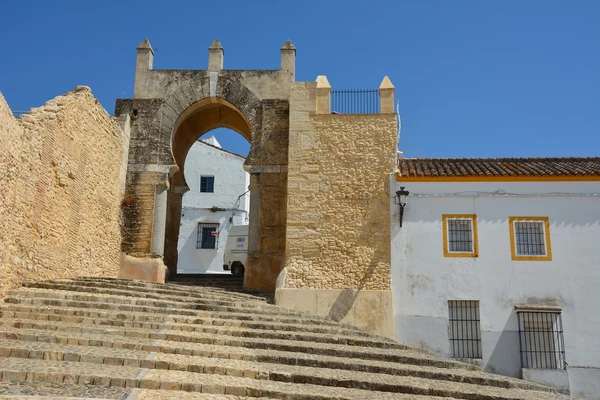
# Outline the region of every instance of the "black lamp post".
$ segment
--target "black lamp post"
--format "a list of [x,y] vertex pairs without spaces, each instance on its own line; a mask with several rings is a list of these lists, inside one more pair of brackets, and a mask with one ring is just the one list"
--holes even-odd
[[409,191],[405,190],[405,187],[400,187],[400,190],[396,192],[396,194],[395,203],[399,205],[400,207],[400,215],[399,219],[400,227],[402,227],[404,209],[407,203],[407,198],[409,194]]

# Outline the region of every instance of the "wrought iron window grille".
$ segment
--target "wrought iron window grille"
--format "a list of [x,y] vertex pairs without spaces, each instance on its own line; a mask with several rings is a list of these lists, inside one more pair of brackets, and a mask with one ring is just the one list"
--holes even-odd
[[447,220],[448,232],[448,249],[450,252],[471,253],[473,252],[473,234],[472,219],[456,219],[452,218]]
[[561,370],[566,368],[565,351],[561,313],[554,311],[539,311],[517,310],[521,361],[521,368],[542,369],[559,369]]
[[218,249],[218,237],[219,223],[198,223],[197,238],[197,249]]
[[546,244],[544,226],[544,221],[515,221],[514,224],[515,234],[516,252],[517,256],[542,256],[546,255]]
[[451,357],[456,358],[482,359],[482,348],[480,318],[479,301],[475,300],[448,300],[449,314],[449,335],[451,351]]

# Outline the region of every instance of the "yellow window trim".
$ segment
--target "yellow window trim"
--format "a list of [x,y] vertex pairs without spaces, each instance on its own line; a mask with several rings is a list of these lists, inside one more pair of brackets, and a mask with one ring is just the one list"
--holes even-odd
[[[539,216],[511,216],[508,218],[509,222],[511,254],[512,261],[552,261],[552,255],[550,235],[550,230],[549,217]],[[516,241],[514,225],[515,221],[544,221],[544,237],[546,248],[546,256],[527,256],[517,255],[516,248]]]
[[[476,214],[443,214],[442,217],[443,243],[443,247],[444,257],[458,257],[462,258],[469,257],[473,258],[478,257],[478,241],[477,218]],[[472,219],[473,248],[473,252],[450,252],[448,246],[448,232],[447,219]]]

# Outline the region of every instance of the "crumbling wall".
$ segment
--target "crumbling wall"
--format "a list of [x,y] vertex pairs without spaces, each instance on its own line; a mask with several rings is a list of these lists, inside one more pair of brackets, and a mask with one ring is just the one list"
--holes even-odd
[[127,135],[99,104],[87,86],[79,88],[56,98],[16,120],[3,97],[0,94],[0,162],[2,191],[0,206],[0,296],[8,289],[19,285],[25,280],[36,280],[78,276],[116,276],[119,266],[120,244],[120,208],[124,184],[123,161],[126,156]]

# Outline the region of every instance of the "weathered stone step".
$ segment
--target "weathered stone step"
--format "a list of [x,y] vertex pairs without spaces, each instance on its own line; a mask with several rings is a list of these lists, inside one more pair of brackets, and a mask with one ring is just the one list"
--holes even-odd
[[58,361],[85,362],[112,365],[117,365],[157,369],[175,370],[288,382],[319,384],[317,385],[344,387],[393,392],[403,391],[403,386],[397,376],[409,376],[421,379],[431,379],[508,388],[520,388],[529,390],[552,391],[548,388],[518,380],[510,379],[494,375],[462,370],[449,371],[445,369],[426,367],[404,366],[396,376],[352,371],[340,371],[311,367],[252,362],[239,360],[221,359],[183,355],[166,354],[144,351],[70,345],[59,345],[50,343],[7,340],[0,340],[0,357],[39,359]]
[[186,343],[199,343],[258,349],[267,349],[294,352],[298,352],[341,357],[366,359],[397,362],[402,362],[408,354],[417,357],[426,355],[424,353],[420,353],[414,349],[409,350],[393,349],[385,349],[356,346],[350,342],[346,345],[326,343],[309,343],[275,339],[270,339],[222,336],[216,334],[176,331],[170,329],[154,330],[123,327],[88,325],[49,321],[27,320],[3,318],[0,322],[0,326],[24,329],[31,329],[76,332],[86,332],[90,333],[159,340],[165,340]]
[[187,297],[188,298],[213,300],[226,302],[245,301],[264,305],[266,302],[264,298],[240,293],[233,293],[218,291],[213,291],[209,289],[199,290],[190,290],[177,285],[171,285],[155,286],[149,283],[138,283],[134,281],[124,282],[105,282],[83,281],[72,279],[62,279],[53,281],[31,282],[24,283],[24,287],[53,289],[66,284],[75,290],[87,292],[95,291],[99,288],[122,290],[128,293],[134,294],[153,295],[157,298],[163,299],[167,296]]
[[135,311],[146,311],[143,309],[162,309],[162,313],[169,313],[186,311],[189,316],[191,311],[207,311],[224,318],[240,318],[247,319],[254,318],[263,319],[286,320],[290,322],[297,322],[319,324],[325,324],[334,326],[338,325],[333,321],[291,312],[274,306],[269,306],[264,308],[236,307],[230,307],[200,303],[165,300],[149,300],[140,298],[99,294],[83,293],[61,290],[40,289],[29,288],[25,289],[15,289],[8,291],[4,302],[13,303],[18,303],[27,298],[38,298],[100,303],[102,309],[109,305],[117,305],[120,310]]
[[57,285],[51,289],[39,288],[34,288],[14,289],[9,291],[8,296],[39,297],[49,297],[44,294],[50,294],[50,297],[88,301],[105,301],[110,303],[144,305],[155,307],[175,308],[186,309],[211,311],[249,313],[256,314],[296,316],[300,314],[265,304],[258,304],[254,302],[241,301],[219,302],[212,300],[199,299],[191,297],[180,297],[170,296],[168,300],[155,296],[146,297],[142,293],[139,297],[136,293],[104,288],[99,288],[92,294],[87,290],[67,285]]
[[[369,391],[361,389],[337,388],[317,385],[279,382],[237,377],[168,370],[156,370],[134,367],[104,365],[101,369],[94,363],[6,358],[0,358],[0,370],[4,380],[35,380],[45,382],[63,382],[77,384],[109,385],[115,387],[134,387],[146,389],[183,390],[189,392],[199,392],[254,397],[270,397],[280,399],[357,399],[385,400],[390,399],[421,399],[425,396],[451,397],[463,399],[492,400],[543,400],[554,398],[548,393],[511,389],[498,388],[456,383],[427,381],[425,386],[420,378],[396,378],[403,381],[405,394]],[[436,397],[426,397],[431,400]]]
[[[223,321],[223,326],[232,322],[265,322],[283,326],[304,324],[307,328],[312,327],[326,328],[329,327],[335,328],[336,324],[320,324],[308,319],[292,317],[292,318],[287,317],[256,315],[249,313],[234,313],[207,311],[199,311],[180,309],[170,309],[163,307],[153,307],[111,303],[99,301],[90,302],[73,300],[66,300],[61,298],[25,297],[14,297],[10,296],[5,299],[6,304],[21,305],[25,305],[35,307],[65,307],[94,310],[95,311],[110,311],[120,313],[134,313],[153,314],[158,316],[167,317],[207,318],[215,320]],[[341,327],[347,332],[352,333],[357,336],[375,337],[357,329],[348,329],[345,325]],[[382,341],[392,342],[390,339],[382,338]]]
[[[189,400],[244,400],[244,398],[236,395],[220,395],[194,392],[176,391],[176,392],[164,390],[138,389],[133,388],[130,395],[126,400],[162,400],[166,399]],[[271,398],[261,397],[257,400],[274,400]]]
[[99,277],[79,277],[75,278],[70,278],[78,281],[99,282],[133,283],[135,285],[143,285],[141,286],[153,285],[174,288],[178,288],[181,290],[206,291],[232,294],[236,294],[258,298],[267,298],[272,296],[272,292],[263,291],[263,290],[243,288],[229,288],[213,287],[198,285],[188,285],[184,282],[171,281],[164,284],[155,283],[117,278]]
[[401,371],[403,364],[441,368],[453,368],[474,371],[482,371],[480,366],[408,352],[397,356],[395,362],[346,357],[340,357],[297,352],[289,352],[270,349],[254,349],[242,347],[196,343],[187,343],[183,347],[180,342],[165,340],[160,340],[83,332],[55,331],[6,327],[0,327],[0,338],[4,339],[76,345],[83,346],[94,346],[121,349],[139,350],[169,354],[177,354],[250,361],[348,370],[396,375],[402,375]]
[[43,399],[44,400],[84,399],[97,400],[120,400],[127,399],[131,392],[130,388],[116,388],[108,387],[59,383],[41,382],[37,382],[22,380],[4,380],[0,379],[0,398],[4,399],[21,400]]
[[[291,324],[300,324],[304,323],[307,326],[322,326],[311,321],[300,318],[292,318],[272,316],[259,316],[251,314],[231,313],[225,313],[206,311],[199,311],[175,309],[169,309],[162,307],[155,307],[115,304],[100,302],[90,302],[70,300],[66,300],[58,298],[41,298],[7,297],[4,301],[8,304],[16,304],[36,306],[68,307],[85,309],[100,310],[104,311],[145,313],[166,316],[194,317],[209,318],[231,321],[254,321],[258,322],[263,321],[274,323]],[[356,330],[357,335],[361,336],[362,331]],[[335,326],[334,324],[324,324],[323,326]]]
[[323,326],[316,325],[253,321],[215,318],[207,317],[193,317],[165,314],[133,312],[125,312],[101,310],[90,308],[63,307],[39,305],[0,303],[0,310],[4,311],[4,316],[8,318],[29,318],[24,315],[33,313],[47,316],[47,318],[34,318],[41,319],[69,322],[58,318],[64,316],[68,317],[103,318],[114,320],[116,325],[129,326],[135,327],[138,323],[157,324],[167,323],[188,324],[223,327],[242,327],[259,331],[270,330],[300,332],[308,332],[333,335],[343,335],[374,338],[374,336],[358,330],[348,330],[342,327],[331,326],[327,325]]
[[289,340],[320,343],[332,343],[345,345],[351,343],[355,346],[381,348],[409,349],[409,347],[395,343],[390,343],[352,335],[351,334],[315,333],[298,332],[289,330],[284,331],[274,330],[258,330],[237,326],[218,326],[210,325],[168,322],[142,322],[131,319],[119,319],[104,317],[92,317],[65,315],[57,314],[55,309],[53,313],[42,309],[33,307],[27,312],[6,311],[4,306],[0,306],[0,317],[11,319],[45,321],[73,323],[88,325],[113,326],[142,329],[160,330],[169,329],[174,331],[208,333],[236,337]]

